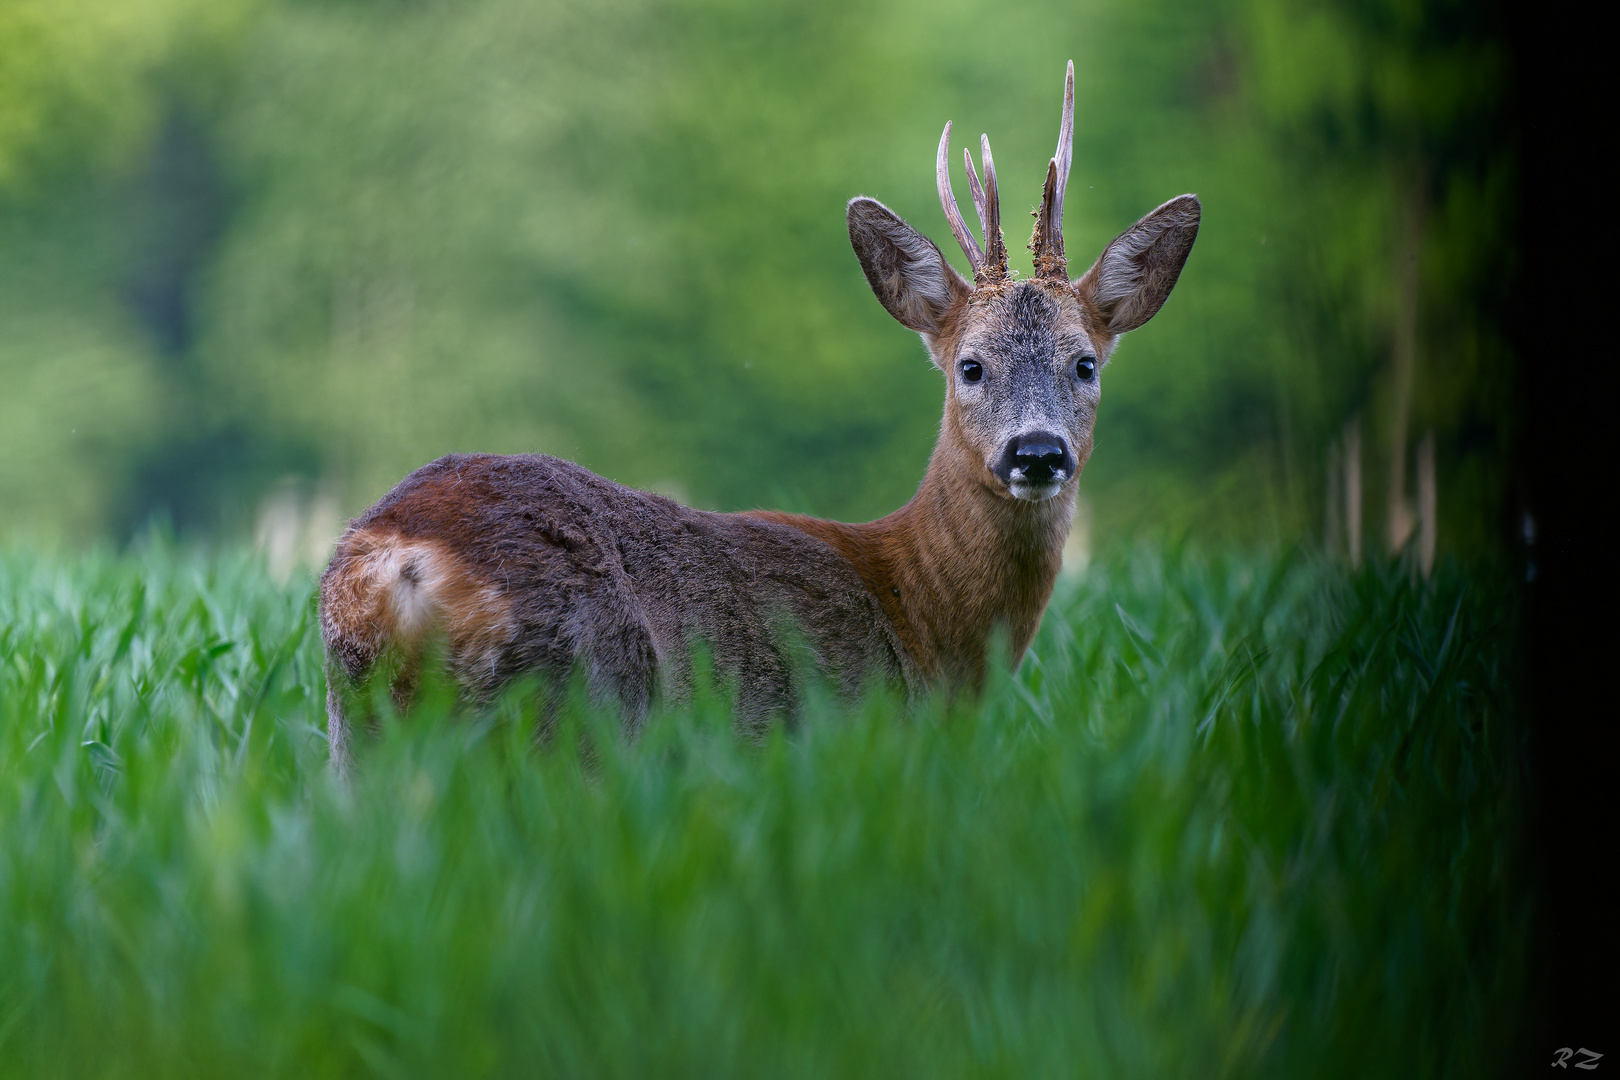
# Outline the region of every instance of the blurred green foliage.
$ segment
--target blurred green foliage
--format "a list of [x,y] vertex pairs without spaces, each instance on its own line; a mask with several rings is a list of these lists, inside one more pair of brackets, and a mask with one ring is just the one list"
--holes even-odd
[[1515,700],[1513,592],[1492,575],[1470,582],[1448,565],[1424,588],[1385,561],[1355,575],[1316,559],[1139,550],[1113,554],[1062,584],[1027,660],[971,705],[810,702],[799,729],[739,739],[724,698],[700,693],[689,710],[655,715],[634,743],[575,699],[549,746],[536,752],[519,699],[451,720],[440,692],[366,745],[354,789],[340,790],[326,769],[318,640],[307,581],[278,587],[244,551],[202,558],[159,544],[116,558],[0,554],[0,863],[0,1077],[693,1076],[1485,1077],[1512,1074],[1534,1020],[1526,1006],[1530,913],[1523,736]]
[[[1292,536],[1316,527],[1326,446],[1348,416],[1366,415],[1375,451],[1392,425],[1440,431],[1443,545],[1476,550],[1494,537],[1512,437],[1512,366],[1501,332],[1510,250],[1511,144],[1501,126],[1509,86],[1492,7],[1455,0],[1091,0],[1000,5],[911,0],[759,5],[720,0],[606,0],[588,5],[501,0],[215,0],[0,0],[0,484],[6,531],[80,536],[127,530],[159,511],[188,528],[238,528],[278,476],[301,476],[358,510],[416,465],[450,450],[548,450],[617,478],[723,508],[773,504],[855,519],[886,513],[915,489],[937,422],[942,389],[919,344],[872,300],[847,244],[841,207],[855,193],[879,196],[936,240],[949,241],[932,185],[933,150],[944,121],[993,136],[1014,250],[1055,137],[1064,61],[1075,58],[1079,107],[1066,237],[1077,264],[1159,201],[1188,190],[1204,199],[1205,227],[1175,296],[1151,325],[1127,339],[1106,373],[1097,450],[1083,483],[1104,532],[1195,528],[1207,535]],[[1420,346],[1408,417],[1389,403],[1391,345],[1411,236],[1421,264]]]

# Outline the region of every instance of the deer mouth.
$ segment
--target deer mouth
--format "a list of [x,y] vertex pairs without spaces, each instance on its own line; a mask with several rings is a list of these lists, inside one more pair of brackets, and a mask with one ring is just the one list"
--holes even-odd
[[1059,476],[1048,479],[1027,479],[1014,475],[1008,479],[1007,486],[1013,497],[1021,501],[1040,502],[1054,498],[1061,490],[1067,476]]

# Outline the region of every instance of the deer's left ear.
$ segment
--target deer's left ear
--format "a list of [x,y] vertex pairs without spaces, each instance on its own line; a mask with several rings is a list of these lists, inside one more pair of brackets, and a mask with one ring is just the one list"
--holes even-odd
[[1115,336],[1143,325],[1159,310],[1175,284],[1197,235],[1202,209],[1196,196],[1188,194],[1175,198],[1151,212],[1109,244],[1093,266],[1072,284],[1078,297],[1098,318],[1099,328]]

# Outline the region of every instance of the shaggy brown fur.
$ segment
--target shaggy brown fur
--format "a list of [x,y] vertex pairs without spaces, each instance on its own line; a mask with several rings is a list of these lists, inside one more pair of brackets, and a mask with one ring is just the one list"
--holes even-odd
[[610,482],[574,464],[546,456],[450,455],[416,471],[349,527],[322,579],[320,616],[334,689],[328,705],[334,759],[341,769],[349,763],[343,690],[367,678],[389,647],[405,651],[400,698],[408,697],[421,647],[432,636],[443,640],[451,669],[472,700],[485,700],[516,676],[536,672],[556,682],[578,666],[594,695],[616,701],[634,724],[660,691],[679,699],[690,683],[690,649],[701,640],[711,650],[717,674],[735,682],[743,717],[757,723],[793,709],[796,632],[809,654],[806,659],[846,694],[856,694],[870,675],[917,685],[916,669],[875,599],[847,561],[821,542],[796,529],[746,516],[704,512]]

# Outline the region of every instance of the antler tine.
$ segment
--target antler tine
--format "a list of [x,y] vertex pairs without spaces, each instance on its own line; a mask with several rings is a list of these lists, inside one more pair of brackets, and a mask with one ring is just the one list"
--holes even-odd
[[1074,65],[1071,59],[1067,66],[1064,100],[1058,144],[1054,159],[1057,166],[1057,179],[1053,212],[1054,235],[1061,245],[1064,198],[1072,164],[1073,144],[1074,96]]
[[1000,228],[998,186],[988,136],[981,133],[981,153],[984,177],[985,209],[985,257],[987,274],[993,279],[1004,277],[1007,271],[1007,252]]
[[1036,223],[1030,244],[1038,277],[1066,279],[1067,272],[1062,231],[1063,203],[1072,160],[1073,118],[1073,60],[1067,65],[1063,110],[1057,147],[1048,167],[1041,204],[1035,215]]
[[985,262],[984,254],[962,218],[956,203],[949,178],[949,146],[952,122],[947,121],[939,145],[936,163],[936,180],[939,197],[952,232],[968,259],[976,278],[983,274]]
[[964,161],[972,198],[981,227],[981,234],[988,237],[986,207],[984,190],[980,184],[975,165],[970,150],[964,146]]

